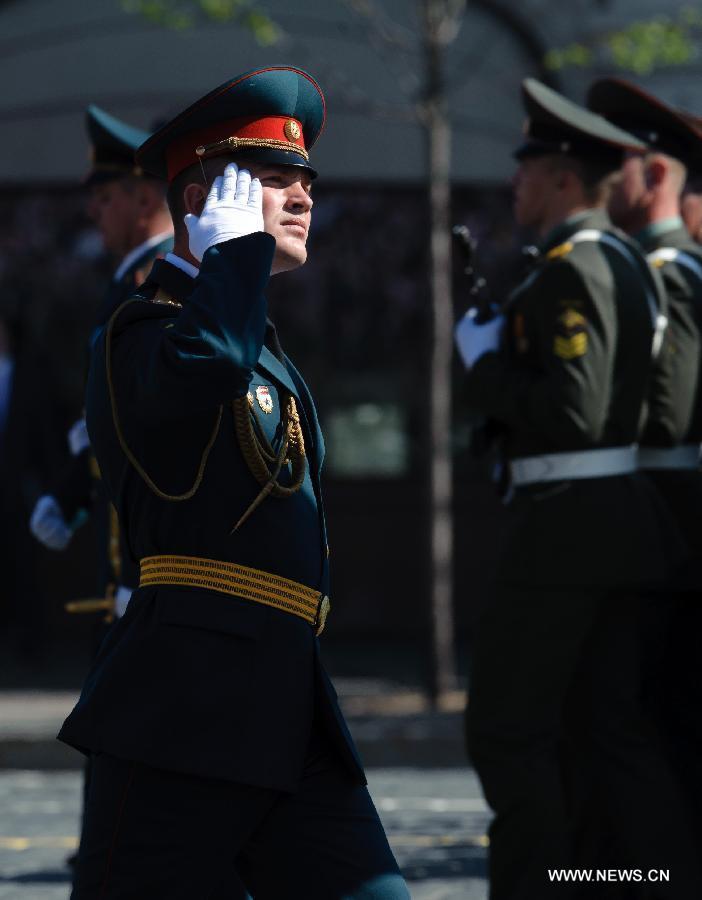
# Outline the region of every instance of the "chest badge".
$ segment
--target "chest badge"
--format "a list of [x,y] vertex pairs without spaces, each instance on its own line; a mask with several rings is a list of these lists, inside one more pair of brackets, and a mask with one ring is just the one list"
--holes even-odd
[[273,399],[270,393],[269,387],[264,385],[259,385],[256,389],[256,398],[261,409],[266,414],[270,414],[273,409]]

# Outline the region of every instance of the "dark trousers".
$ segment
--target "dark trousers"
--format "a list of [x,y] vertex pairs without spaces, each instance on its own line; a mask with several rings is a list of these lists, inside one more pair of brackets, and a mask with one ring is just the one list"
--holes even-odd
[[[467,723],[468,749],[495,817],[490,830],[490,879],[492,900],[546,900],[579,896],[572,884],[551,882],[547,871],[583,865],[576,855],[577,814],[584,795],[602,797],[601,816],[610,823],[615,839],[616,868],[670,869],[670,883],[661,889],[654,884],[642,885],[634,896],[686,900],[702,896],[694,851],[678,789],[642,707],[643,650],[641,598],[590,590],[544,590],[500,584],[478,627],[472,663]],[[587,861],[593,866],[611,867],[610,859]]]
[[654,715],[665,738],[670,757],[683,789],[694,824],[698,848],[702,849],[702,591],[673,591],[669,596],[652,598],[660,610],[655,641],[656,652],[649,673],[648,697]]
[[162,771],[104,755],[95,757],[72,900],[207,900],[239,896],[235,871],[256,900],[280,900],[299,897],[308,900],[410,900],[367,789],[351,779],[336,758],[319,726],[310,743],[303,780],[297,793],[290,794],[243,784]]

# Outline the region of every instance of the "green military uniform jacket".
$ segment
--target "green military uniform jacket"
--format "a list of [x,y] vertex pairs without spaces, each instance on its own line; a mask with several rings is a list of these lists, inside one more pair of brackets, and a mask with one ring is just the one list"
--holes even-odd
[[[90,513],[95,531],[97,558],[97,593],[103,597],[108,587],[122,585],[133,589],[138,583],[138,568],[130,557],[111,505],[100,480],[100,473],[91,447],[86,447],[69,461],[53,491],[68,522],[75,521],[81,513]],[[113,278],[99,306],[91,339],[123,301],[132,295],[145,278],[155,259],[161,258],[173,248],[173,237],[169,236],[155,244],[149,243],[120,274],[118,278]]]
[[[604,210],[589,210],[562,223],[547,238],[535,267],[509,298],[501,349],[480,358],[468,375],[468,399],[471,406],[500,423],[504,430],[504,452],[507,459],[634,445],[645,420],[647,399],[651,386],[655,310],[650,303],[661,304],[660,286],[652,279],[644,258],[624,235],[615,234],[627,249],[625,255],[598,239],[579,242],[574,236],[586,229],[615,233]],[[661,581],[679,555],[679,538],[660,499],[644,477],[636,473],[603,478],[544,483],[518,487],[509,509],[507,531],[501,548],[500,579],[529,585],[566,586],[636,587]]]
[[[648,418],[640,444],[647,447],[667,447],[677,444],[699,445],[702,441],[702,250],[689,236],[681,219],[673,218],[649,226],[636,237],[646,255],[662,277],[667,297],[669,322],[660,364],[667,370],[666,382],[669,388],[659,394],[658,401],[650,403]],[[691,551],[690,560],[677,574],[676,583],[680,588],[702,588],[702,529],[698,526],[702,505],[702,475],[699,470],[683,469],[660,469],[647,472],[672,510]]]

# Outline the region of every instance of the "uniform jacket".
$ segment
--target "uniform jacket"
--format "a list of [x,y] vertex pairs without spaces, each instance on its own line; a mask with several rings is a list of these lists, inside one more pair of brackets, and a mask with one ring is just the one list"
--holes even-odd
[[[690,267],[674,260],[659,261],[656,265],[665,286],[668,304],[668,327],[663,352],[664,362],[670,372],[670,390],[664,393],[659,404],[650,406],[647,426],[641,441],[645,446],[670,446],[666,423],[677,422],[679,426],[673,436],[675,443],[701,444],[702,438],[702,278]],[[702,505],[702,474],[697,470],[653,470],[647,473],[672,510],[691,551],[691,559],[677,574],[676,584],[682,588],[702,589],[702,529],[698,526]],[[647,230],[640,240],[643,251],[648,255],[665,248],[684,251],[702,269],[702,250],[689,236],[682,224],[673,223],[665,230]]]
[[[177,554],[234,562],[297,581],[323,594],[328,593],[327,542],[320,483],[324,446],[310,392],[289,359],[277,357],[264,297],[274,250],[274,239],[259,233],[218,245],[207,252],[195,282],[168,262],[157,262],[137,302],[129,303],[115,318],[109,375],[104,329],[95,344],[87,391],[87,424],[108,493],[117,509],[133,559],[156,554]],[[322,719],[354,778],[363,780],[362,770],[319,656],[314,627],[296,616],[246,600],[198,588],[140,587],[104,644],[78,703],[59,736],[75,746],[163,768],[293,791],[301,775],[313,714]],[[232,528],[260,490],[241,453],[235,433],[232,400],[250,393],[259,424],[275,447],[280,439],[280,392],[293,394],[302,420],[308,464],[302,489],[288,498],[268,497],[235,533]],[[205,448],[216,433],[199,488],[191,499],[176,502],[159,498],[130,463],[117,439],[108,381],[112,379],[117,413],[128,449],[162,493],[181,494],[193,486]],[[159,288],[184,307],[151,302]],[[274,402],[267,415],[257,401],[260,387]]]
[[[67,461],[53,490],[66,520],[71,523],[82,510],[91,514],[95,531],[98,564],[97,581],[97,593],[103,596],[109,584],[122,584],[128,587],[135,587],[138,582],[138,567],[126,551],[123,538],[116,529],[116,524],[113,520],[111,506],[100,480],[99,468],[95,464],[92,449],[88,447]],[[172,249],[173,241],[171,237],[145,249],[121,274],[118,279],[113,279],[99,307],[95,322],[95,330],[99,329],[124,300],[131,296],[144,279],[154,260],[163,256]],[[114,538],[120,543],[117,552],[111,552],[111,542]]]
[[[501,350],[482,356],[468,375],[469,403],[504,426],[504,450],[508,458],[634,445],[645,418],[646,400],[651,389],[653,320],[643,285],[647,285],[661,303],[660,287],[652,281],[645,260],[632,242],[622,235],[632,259],[628,259],[601,242],[570,243],[569,239],[583,228],[614,232],[605,212],[594,210],[565,222],[547,238],[540,261],[509,298]],[[518,583],[558,586],[581,585],[635,587],[660,581],[679,554],[680,539],[657,495],[643,476],[635,474],[518,487],[509,509],[509,521],[501,556],[500,578]]]

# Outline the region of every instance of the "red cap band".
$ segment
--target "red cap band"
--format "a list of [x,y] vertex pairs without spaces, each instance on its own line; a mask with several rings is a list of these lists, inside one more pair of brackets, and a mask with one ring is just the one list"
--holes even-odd
[[168,180],[171,181],[181,172],[198,161],[196,148],[235,137],[249,140],[272,141],[288,143],[291,148],[296,146],[305,150],[303,130],[299,121],[287,116],[273,116],[264,118],[248,117],[219,122],[209,127],[190,132],[175,140],[167,147],[166,154]]

